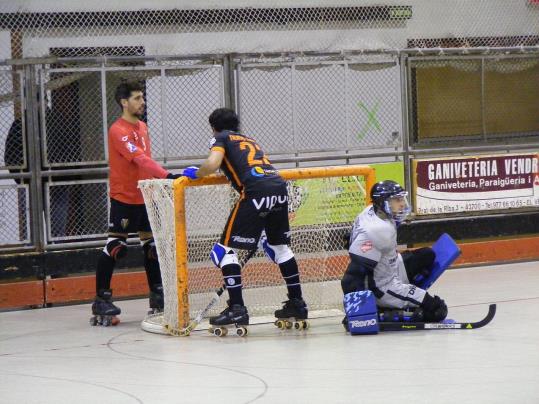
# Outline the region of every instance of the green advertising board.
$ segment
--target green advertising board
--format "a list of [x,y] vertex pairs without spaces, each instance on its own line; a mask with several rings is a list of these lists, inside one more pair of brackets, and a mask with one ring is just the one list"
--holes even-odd
[[[328,224],[349,223],[366,207],[365,202],[365,181],[358,177],[336,177],[293,181],[292,187],[289,191],[292,195],[290,208],[291,212],[290,222],[292,227]],[[393,162],[391,163],[370,164],[375,169],[377,181],[390,179],[403,184],[404,180],[403,162]]]

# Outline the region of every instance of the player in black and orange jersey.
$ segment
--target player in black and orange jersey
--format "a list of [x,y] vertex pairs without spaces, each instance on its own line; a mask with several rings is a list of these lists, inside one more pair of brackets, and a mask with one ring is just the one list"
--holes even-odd
[[279,267],[287,286],[289,300],[285,302],[283,309],[275,311],[276,318],[295,318],[300,321],[306,319],[308,312],[302,294],[297,263],[289,246],[290,240],[290,229],[288,215],[288,196],[286,183],[274,168],[255,140],[239,132],[239,120],[234,111],[224,108],[214,110],[208,119],[214,133],[210,146],[210,153],[207,159],[200,167],[188,167],[182,174],[193,179],[204,177],[220,168],[241,196],[229,216],[219,243],[215,244],[211,252],[211,257],[214,264],[222,270],[224,281],[230,298],[229,305],[220,315],[210,318],[210,324],[217,326],[231,324],[243,325],[248,324],[249,318],[242,296],[241,268],[234,249],[256,250],[263,230],[267,238],[263,244],[265,252]]
[[127,250],[126,240],[129,232],[138,232],[144,254],[144,265],[150,290],[150,306],[155,312],[163,309],[163,290],[157,253],[141,191],[137,188],[138,180],[153,178],[166,178],[173,179],[180,176],[168,172],[151,158],[150,140],[146,124],[140,119],[144,112],[145,103],[142,86],[137,83],[122,83],[117,87],[115,97],[122,110],[122,116],[111,125],[108,135],[109,163],[110,217],[107,243],[98,260],[96,275],[96,299],[92,307],[91,325],[109,325],[115,321],[114,317],[122,311],[112,303],[111,279],[116,261],[124,256]]

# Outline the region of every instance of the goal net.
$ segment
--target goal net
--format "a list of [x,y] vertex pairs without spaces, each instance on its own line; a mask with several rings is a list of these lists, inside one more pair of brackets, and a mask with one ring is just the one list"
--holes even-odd
[[[138,183],[143,193],[159,256],[165,296],[165,308],[162,314],[147,316],[141,327],[146,331],[179,335],[189,322],[204,310],[223,282],[221,271],[212,264],[209,254],[214,243],[218,241],[229,214],[238,198],[225,177],[218,175],[194,181],[184,178],[176,180],[145,180]],[[280,170],[280,174],[287,182],[289,197],[289,214],[291,229],[292,249],[298,262],[304,297],[311,312],[342,309],[341,277],[348,263],[348,257],[343,240],[356,216],[368,203],[368,191],[375,182],[374,169],[367,166],[353,166],[306,168]],[[286,299],[286,287],[278,267],[259,251],[249,257],[246,251],[237,250],[240,263],[244,262],[242,277],[244,301],[252,317],[272,314]],[[212,308],[206,315],[214,315],[224,308],[227,299],[223,296],[219,304]]]

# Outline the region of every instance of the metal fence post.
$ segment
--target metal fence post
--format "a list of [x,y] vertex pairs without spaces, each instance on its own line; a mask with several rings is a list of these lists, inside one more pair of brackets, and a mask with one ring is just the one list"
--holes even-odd
[[38,102],[38,88],[36,85],[36,74],[39,70],[33,65],[24,65],[26,102],[25,109],[26,126],[28,146],[28,164],[29,170],[32,174],[30,180],[30,209],[31,231],[31,240],[38,251],[43,251],[45,243],[44,238],[43,209],[43,187],[41,175],[41,147],[40,136],[39,105],[44,102],[44,94],[42,94]]
[[223,79],[224,99],[225,107],[228,108],[234,109],[236,104],[235,95],[235,88],[234,71],[232,57],[229,53],[223,57]]

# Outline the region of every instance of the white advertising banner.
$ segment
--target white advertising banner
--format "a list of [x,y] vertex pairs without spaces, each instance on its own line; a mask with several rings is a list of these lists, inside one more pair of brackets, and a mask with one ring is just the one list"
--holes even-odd
[[528,154],[461,157],[457,158],[421,159],[413,160],[414,196],[414,210],[417,215],[425,215],[532,207],[539,207],[539,152]]

